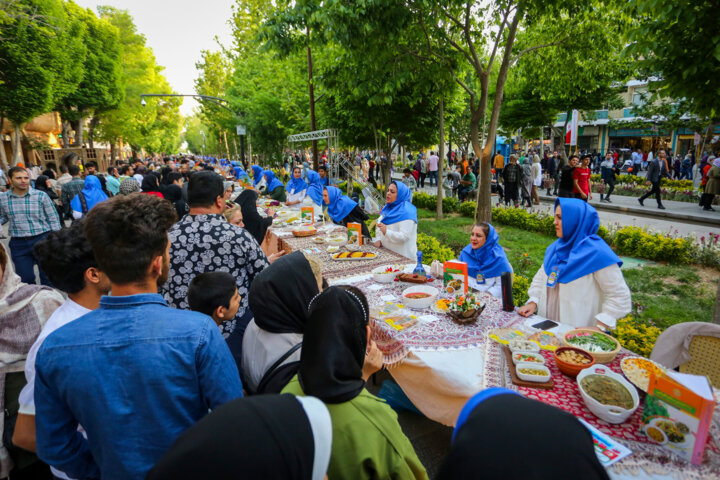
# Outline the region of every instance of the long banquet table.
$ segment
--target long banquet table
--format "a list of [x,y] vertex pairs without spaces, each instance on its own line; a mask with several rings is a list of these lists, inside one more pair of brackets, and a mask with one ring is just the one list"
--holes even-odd
[[[413,311],[420,321],[410,329],[398,331],[379,321],[373,324],[373,337],[383,353],[385,365],[394,379],[417,408],[430,419],[453,427],[463,406],[472,395],[485,388],[500,386],[515,390],[523,395],[561,408],[584,420],[632,450],[633,454],[610,466],[608,471],[614,479],[720,479],[720,409],[716,409],[703,465],[694,466],[655,444],[650,443],[639,430],[641,406],[628,421],[619,425],[608,424],[590,413],[580,396],[575,382],[558,371],[551,354],[544,353],[556,385],[552,391],[513,385],[501,346],[488,338],[488,331],[501,327],[528,328],[538,320],[522,318],[514,312],[503,312],[500,299],[482,293],[486,309],[475,324],[462,326],[453,323],[447,315],[436,313],[431,310]],[[410,260],[383,248],[365,245],[364,250],[375,252],[379,256],[372,260],[342,262],[331,259],[324,246],[316,244],[311,237],[295,237],[286,229],[270,228],[262,247],[267,254],[280,250],[291,251],[302,250],[317,256],[323,263],[325,276],[331,284],[353,284],[365,293],[372,309],[388,302],[398,303],[402,301],[402,291],[412,284],[400,283],[380,284],[372,281],[371,269],[384,265],[405,265],[406,271],[412,271]],[[633,353],[623,349],[609,367],[620,374],[619,360]],[[320,236],[332,231],[344,231],[344,227],[327,225],[320,228]],[[439,280],[430,285],[441,287]],[[513,427],[512,420],[508,418],[508,426]],[[720,396],[719,392],[715,391],[716,401]]]

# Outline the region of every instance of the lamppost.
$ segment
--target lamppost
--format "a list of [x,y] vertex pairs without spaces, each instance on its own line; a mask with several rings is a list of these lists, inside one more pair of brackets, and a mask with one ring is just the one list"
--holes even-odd
[[203,138],[203,143],[201,151],[201,155],[204,156],[204,150],[206,147],[206,137],[205,132],[201,130],[200,132]]
[[[147,103],[144,97],[191,97],[211,103],[232,113],[240,122],[244,115],[234,111],[229,107],[229,102],[222,98],[212,96],[196,94],[141,94],[141,105],[145,107]],[[245,153],[244,144],[245,127],[239,123],[237,126],[237,133],[240,137],[241,147],[241,162],[244,162],[244,157]],[[205,138],[204,132],[201,132],[204,138]],[[206,147],[203,144],[203,149]]]

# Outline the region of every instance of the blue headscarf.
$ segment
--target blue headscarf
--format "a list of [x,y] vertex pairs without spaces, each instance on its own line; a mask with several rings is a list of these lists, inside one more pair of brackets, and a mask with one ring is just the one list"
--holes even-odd
[[233,162],[233,168],[234,176],[236,180],[248,176],[244,169],[236,162]]
[[326,187],[328,194],[329,204],[322,204],[327,205],[327,212],[334,221],[340,223],[357,205],[357,203],[341,193],[341,189],[331,186]]
[[[290,179],[286,186],[286,191],[294,193],[298,193],[308,188],[308,184],[302,178],[295,179],[292,173]],[[294,168],[293,171],[294,174]]]
[[258,183],[259,184],[263,177],[264,171],[261,167],[257,165],[254,165],[250,168],[252,168],[253,174],[253,186],[257,187]]
[[467,420],[470,415],[477,406],[486,400],[495,396],[508,394],[515,395],[520,395],[518,392],[500,387],[492,387],[479,392],[469,399],[464,406],[456,422],[452,437],[453,442],[458,431]]
[[323,202],[323,189],[324,187],[321,181],[321,178],[318,173],[312,170],[307,170],[307,178],[309,185],[307,194],[313,201],[313,202],[319,206],[322,206]]
[[489,229],[484,245],[477,249],[473,249],[471,244],[466,246],[462,251],[459,260],[468,263],[468,273],[470,277],[475,278],[479,272],[486,278],[492,278],[500,276],[503,272],[513,272],[504,250],[499,244],[499,237],[496,231],[492,225],[488,225]]
[[275,174],[270,170],[265,170],[264,173],[267,183],[267,192],[270,193],[274,191],[278,186],[283,188],[283,183],[275,177]]
[[386,225],[394,224],[406,220],[412,220],[418,224],[417,209],[412,203],[412,192],[404,183],[394,181],[390,183],[395,185],[397,189],[397,197],[395,201],[387,204],[382,208],[381,213],[382,223]]
[[[81,192],[85,198],[88,211],[93,208],[96,204],[108,199],[107,195],[102,190],[100,180],[94,175],[88,175],[85,180],[83,189]],[[76,195],[71,201],[71,208],[75,211],[82,212],[82,205],[78,195]]]
[[622,261],[597,233],[599,226],[599,217],[596,210],[584,201],[579,199],[557,198],[555,205],[561,207],[563,238],[559,238],[547,248],[544,260],[544,267],[546,274],[550,275],[554,267],[558,266],[558,273],[557,282],[562,283],[568,283],[613,264],[622,265]]

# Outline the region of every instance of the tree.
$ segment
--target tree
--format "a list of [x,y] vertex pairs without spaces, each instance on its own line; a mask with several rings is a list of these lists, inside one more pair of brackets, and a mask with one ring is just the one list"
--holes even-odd
[[[201,61],[196,64],[196,68],[199,72],[199,76],[195,81],[195,90],[198,94],[224,98],[231,73],[231,62],[224,52],[211,52],[204,49],[201,53]],[[238,121],[237,116],[226,109],[211,101],[200,101],[200,111],[205,120],[210,132],[216,137],[225,139],[226,152],[229,158],[230,154],[226,139],[226,131],[230,129],[234,133],[234,128]]]
[[22,160],[21,135],[23,124],[38,115],[50,111],[57,101],[77,88],[82,76],[82,64],[74,61],[85,53],[78,24],[70,23],[62,4],[57,0],[19,0],[8,5],[11,10],[3,15],[2,38],[0,42],[0,84],[0,117],[7,118],[14,123],[12,166]]

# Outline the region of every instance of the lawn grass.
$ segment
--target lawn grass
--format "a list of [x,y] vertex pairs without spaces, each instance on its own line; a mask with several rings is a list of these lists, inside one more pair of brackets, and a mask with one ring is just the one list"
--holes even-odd
[[[717,270],[688,265],[680,266],[661,264],[648,264],[638,268],[623,268],[624,277],[630,288],[634,305],[633,314],[636,320],[656,326],[663,330],[673,324],[691,321],[711,321],[714,306],[717,284],[720,274]],[[509,260],[515,272],[531,279],[543,262],[545,250],[555,238],[506,226],[497,226],[497,230],[500,238],[500,243],[505,249]],[[437,238],[442,244],[451,248],[457,255],[470,242],[471,219],[454,214],[448,215],[442,220],[436,220],[434,212],[418,208],[418,231]]]

